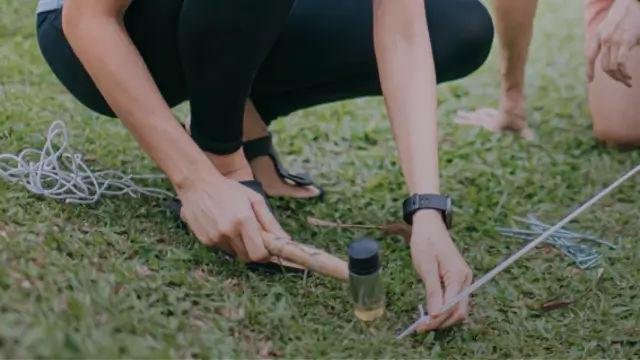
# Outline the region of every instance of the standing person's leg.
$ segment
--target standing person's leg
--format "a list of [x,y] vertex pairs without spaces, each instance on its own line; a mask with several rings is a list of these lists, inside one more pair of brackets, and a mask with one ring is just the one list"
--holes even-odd
[[[635,47],[629,57],[628,68],[632,77],[632,88],[628,88],[622,84],[614,80],[601,70],[599,58],[596,63],[596,74],[593,82],[588,85],[588,102],[592,120],[594,133],[597,138],[608,146],[615,147],[640,147],[640,47]],[[606,16],[614,0],[584,0],[585,12],[585,39],[587,43],[591,39]]]
[[[372,1],[318,0],[296,0],[285,29],[261,67],[254,82],[251,97],[257,111],[251,116],[245,116],[245,140],[255,139],[245,143],[245,149],[256,177],[261,181],[269,195],[284,195],[296,197],[310,197],[318,193],[311,187],[291,186],[276,171],[273,160],[266,156],[270,141],[264,138],[267,132],[267,125],[274,119],[300,109],[336,101],[381,94],[373,42],[373,18]],[[494,34],[492,20],[488,11],[478,0],[427,0],[425,4],[438,82],[441,83],[462,78],[477,70],[485,61],[490,51]]]

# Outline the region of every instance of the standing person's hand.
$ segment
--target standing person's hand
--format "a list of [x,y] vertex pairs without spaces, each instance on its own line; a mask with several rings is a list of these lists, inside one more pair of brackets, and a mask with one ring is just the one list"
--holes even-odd
[[483,108],[472,111],[459,111],[453,121],[463,125],[481,126],[493,132],[499,133],[504,132],[512,132],[518,134],[526,140],[533,140],[534,136],[534,132],[528,127],[526,115],[526,104],[524,95],[520,92],[513,92],[503,91],[501,95],[499,109],[491,108]]
[[460,293],[463,289],[471,284],[473,277],[472,272],[453,242],[440,214],[430,210],[423,210],[414,214],[411,243],[411,251],[414,267],[422,279],[426,289],[426,297],[427,311],[432,320],[417,330],[420,332],[446,328],[463,321],[467,318],[469,307],[469,299],[464,299],[451,309],[442,313],[438,313],[443,305]]
[[607,15],[599,27],[594,37],[590,40],[587,50],[588,57],[587,74],[589,81],[594,81],[596,61],[599,55],[601,66],[603,71],[615,80],[622,83],[627,87],[631,87],[631,76],[627,67],[628,60],[632,49],[640,44],[640,2],[637,0],[615,0]]
[[247,262],[263,262],[268,260],[270,256],[264,244],[263,231],[289,238],[277,221],[270,210],[264,198],[259,194],[236,181],[223,178],[217,180],[197,181],[178,192],[182,204],[181,217],[200,241],[205,245],[217,247],[230,254],[236,255],[239,260]]

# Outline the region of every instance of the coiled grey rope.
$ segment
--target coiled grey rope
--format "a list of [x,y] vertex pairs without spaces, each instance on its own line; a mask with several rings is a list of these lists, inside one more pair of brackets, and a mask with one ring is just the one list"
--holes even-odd
[[173,195],[166,190],[138,185],[134,180],[143,180],[164,179],[165,175],[126,175],[119,171],[111,170],[92,172],[85,163],[81,154],[73,151],[70,146],[69,132],[64,122],[57,120],[49,128],[44,146],[41,150],[30,148],[24,150],[17,155],[9,154],[0,154],[0,178],[13,183],[21,183],[32,193],[63,201],[67,203],[84,204],[91,204],[96,202],[104,195],[120,195],[127,194],[134,197],[144,195],[161,198]]

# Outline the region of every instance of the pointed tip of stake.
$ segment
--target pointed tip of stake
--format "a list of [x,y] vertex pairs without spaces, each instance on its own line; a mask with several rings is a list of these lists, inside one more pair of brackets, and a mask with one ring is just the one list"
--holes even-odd
[[400,340],[405,337],[415,332],[416,332],[416,328],[414,328],[414,324],[407,329],[401,333],[396,337],[396,340]]
[[396,337],[396,340],[399,340],[403,338],[412,333],[416,332],[420,324],[424,322],[428,322],[429,320],[428,314],[427,316],[422,305],[423,304],[419,304],[419,318],[415,321],[406,329]]

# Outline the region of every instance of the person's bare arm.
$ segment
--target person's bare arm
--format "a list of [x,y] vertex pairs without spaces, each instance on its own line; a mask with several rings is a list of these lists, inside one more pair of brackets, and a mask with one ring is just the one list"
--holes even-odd
[[[387,109],[391,122],[403,172],[409,193],[436,194],[440,192],[439,174],[436,78],[424,0],[374,0],[374,40],[380,80]],[[470,283],[472,276],[471,271],[455,246],[440,214],[432,210],[422,210],[414,214],[410,247],[413,265],[425,284],[427,308],[432,320],[421,326],[420,331],[449,327],[465,319],[468,311],[468,299],[460,303],[454,308],[443,313],[439,312],[444,301],[448,301]]]
[[417,193],[425,193],[436,194],[440,193],[439,174],[436,79],[429,34],[424,9],[424,0],[404,0],[400,1],[374,0],[374,42],[382,90],[389,117],[391,121],[403,173],[410,194]]
[[527,62],[528,52],[532,36],[533,26],[538,0],[492,0],[493,4],[495,26],[500,45],[501,63],[502,89],[503,93],[513,92],[520,93],[524,93],[525,75],[525,67]]
[[207,181],[212,181],[211,176],[222,176],[209,161],[206,156],[179,124],[161,95],[142,58],[127,33],[123,23],[123,15],[132,0],[65,0],[62,16],[63,30],[73,50],[92,78],[112,109],[141,145],[145,151],[165,173],[178,191],[192,181],[199,181],[199,177],[208,177]]

